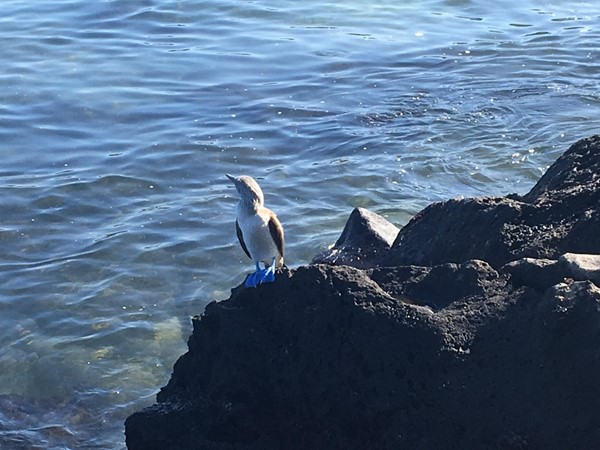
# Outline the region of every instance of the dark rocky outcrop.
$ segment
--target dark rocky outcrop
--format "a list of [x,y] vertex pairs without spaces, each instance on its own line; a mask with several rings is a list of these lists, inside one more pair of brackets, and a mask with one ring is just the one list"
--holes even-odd
[[520,258],[556,258],[565,252],[600,254],[600,241],[598,237],[600,225],[600,136],[594,136],[576,143],[550,168],[529,193],[523,196],[514,195],[497,198],[481,198],[454,200],[432,204],[414,217],[401,231],[393,244],[392,251],[377,262],[382,265],[434,265],[447,262],[459,262],[471,259],[483,259],[496,268]]
[[399,229],[381,216],[364,208],[355,208],[351,214],[339,238],[331,248],[314,257],[310,264],[348,265],[359,268],[371,268],[377,266],[377,261],[390,250],[398,234]]
[[[278,272],[276,282],[255,289],[235,288],[228,300],[209,304],[202,316],[194,317],[188,352],[176,362],[171,380],[158,394],[156,404],[129,417],[125,425],[129,449],[532,449],[600,448],[600,290],[598,283],[600,243],[597,208],[600,204],[600,136],[575,143],[524,197],[458,200],[435,204],[422,211],[399,232],[391,248],[389,235],[395,231],[363,210],[354,213],[334,249],[348,265],[318,264]],[[374,248],[356,264],[357,248]]]
[[[382,233],[390,238],[395,227],[380,216],[370,212],[372,225],[367,225],[365,220],[357,220],[359,216],[357,209],[353,212],[340,238],[332,248],[316,257],[313,263],[342,264],[362,268],[409,265],[430,266],[450,262],[457,263],[471,259],[485,260],[496,268],[522,258],[556,258],[565,252],[600,254],[600,242],[597,237],[600,229],[600,134],[577,142],[550,168],[528,194],[521,196],[514,194],[504,197],[485,197],[451,200],[432,204],[420,212],[396,235],[393,244],[379,238]],[[377,251],[360,251],[372,248]]]

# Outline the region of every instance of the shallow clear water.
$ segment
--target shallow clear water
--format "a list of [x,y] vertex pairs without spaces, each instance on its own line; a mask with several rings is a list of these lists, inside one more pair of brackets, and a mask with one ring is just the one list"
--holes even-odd
[[202,311],[208,301],[225,298],[253,267],[237,245],[233,225],[236,194],[223,173],[248,174],[258,179],[266,193],[267,205],[277,212],[286,229],[289,266],[301,265],[337,238],[353,206],[365,206],[401,226],[428,203],[453,197],[526,192],[553,161],[576,140],[600,131],[600,11],[595,1],[582,2],[433,0],[320,2],[274,1],[161,1],[5,0],[0,18],[0,256],[0,448],[120,448],[124,446],[123,421],[132,412],[152,403],[157,389],[165,384],[191,330],[189,317]]

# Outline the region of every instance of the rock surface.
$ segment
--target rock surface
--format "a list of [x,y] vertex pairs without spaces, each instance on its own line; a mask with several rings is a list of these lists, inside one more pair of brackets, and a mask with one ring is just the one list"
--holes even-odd
[[377,265],[376,261],[391,248],[398,234],[399,229],[381,216],[364,208],[355,208],[351,214],[344,228],[340,237],[332,248],[314,257],[310,264],[349,265],[358,268],[371,268]]
[[517,195],[498,198],[481,198],[454,200],[432,204],[419,213],[402,229],[393,245],[392,252],[376,262],[380,265],[433,265],[449,262],[460,262],[471,259],[480,259],[488,262],[495,268],[521,258],[555,258],[567,252],[600,254],[600,154],[600,135],[578,141],[553,164],[529,193],[521,197]]
[[[590,280],[600,287],[600,255],[576,254],[570,253],[566,253],[559,258],[559,262],[563,267],[563,271],[570,277],[576,280]],[[597,232],[600,234],[600,227]]]
[[600,254],[600,241],[597,209],[600,204],[600,136],[575,143],[548,171],[530,193],[522,197],[457,200],[430,205],[401,230],[391,248],[364,219],[366,212],[353,213],[358,228],[349,225],[335,247],[351,256],[373,239],[378,249],[359,263],[368,269],[345,265],[319,264],[278,272],[276,282],[255,289],[235,288],[228,300],[210,303],[202,315],[194,317],[188,352],[176,362],[171,380],[158,394],[156,404],[127,418],[126,427],[128,449],[466,449],[531,449],[600,448],[600,301],[595,254]]

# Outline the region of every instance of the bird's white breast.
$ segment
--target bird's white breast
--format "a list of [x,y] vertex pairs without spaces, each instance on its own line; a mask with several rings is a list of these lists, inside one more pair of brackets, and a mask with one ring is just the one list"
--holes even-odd
[[261,261],[270,266],[272,258],[278,256],[278,249],[271,235],[268,223],[270,219],[272,212],[266,208],[262,208],[254,214],[249,214],[238,206],[237,217],[238,224],[242,232],[245,244],[251,256],[254,261]]

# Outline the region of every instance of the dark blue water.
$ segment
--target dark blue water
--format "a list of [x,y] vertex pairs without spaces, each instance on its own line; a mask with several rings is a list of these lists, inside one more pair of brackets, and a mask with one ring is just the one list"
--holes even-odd
[[600,131],[600,9],[595,2],[496,1],[470,0],[308,2],[286,1],[33,1],[5,0],[0,23],[0,448],[122,448],[125,416],[153,402],[157,389],[166,382],[191,330],[189,316],[201,312],[208,301],[225,298],[253,267],[237,245],[233,224],[236,195],[223,173],[253,175],[262,184],[268,206],[277,212],[286,229],[289,266],[304,264],[336,239],[353,207],[362,206],[382,214],[400,227],[428,203],[461,196],[525,193],[571,142]]

